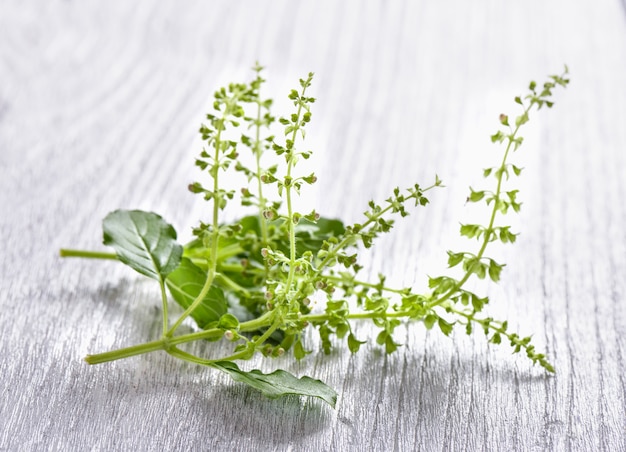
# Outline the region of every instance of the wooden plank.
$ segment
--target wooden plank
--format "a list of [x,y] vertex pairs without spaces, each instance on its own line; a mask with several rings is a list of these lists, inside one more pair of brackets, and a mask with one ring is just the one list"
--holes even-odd
[[[626,188],[626,13],[623,2],[445,2],[200,2],[183,6],[176,2],[27,4],[5,1],[0,16],[0,271],[0,395],[0,450],[605,450],[626,450],[624,358],[626,276]],[[525,206],[513,226],[522,233],[516,245],[497,251],[507,265],[501,285],[486,289],[494,301],[489,311],[546,349],[558,372],[550,377],[504,347],[487,346],[482,335],[467,337],[459,330],[449,339],[416,323],[400,328],[396,338],[405,346],[389,357],[373,343],[354,356],[342,350],[293,363],[290,358],[252,363],[268,371],[280,367],[324,380],[341,393],[336,411],[315,400],[291,398],[269,400],[216,373],[157,353],[90,368],[80,360],[86,354],[146,341],[160,335],[158,289],[112,262],[61,261],[56,255],[60,246],[99,247],[101,218],[117,207],[153,209],[177,226],[184,241],[205,205],[187,194],[185,186],[197,176],[191,164],[201,145],[195,133],[216,87],[248,76],[255,59],[268,66],[268,94],[278,98],[277,108],[290,107],[283,95],[308,71],[315,71],[313,122],[308,134],[319,182],[303,201],[326,214],[357,222],[369,198],[384,199],[396,185],[428,184],[437,172],[448,187],[432,195],[432,205],[416,211],[368,256],[370,276],[383,269],[396,284],[424,287],[426,275],[445,271],[445,249],[458,247],[457,224],[473,214],[464,203],[468,185],[480,183],[480,168],[497,160],[497,150],[488,142],[500,112],[514,111],[513,96],[521,93],[531,77],[539,80],[569,64],[573,84],[557,97],[556,108],[533,116],[518,158],[525,170],[519,185]],[[357,324],[358,336],[373,338],[377,331],[366,324]]]

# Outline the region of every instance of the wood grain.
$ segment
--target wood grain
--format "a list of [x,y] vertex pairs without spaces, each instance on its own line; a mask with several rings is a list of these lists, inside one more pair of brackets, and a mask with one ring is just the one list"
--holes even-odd
[[[533,450],[626,451],[625,317],[626,279],[626,7],[624,2],[458,1],[278,2],[116,2],[3,2],[0,8],[0,343],[0,450]],[[514,111],[513,97],[522,93],[528,81],[571,67],[572,85],[557,96],[557,107],[534,116],[517,159],[526,168],[519,186],[525,206],[514,226],[522,233],[516,245],[498,251],[507,264],[501,285],[485,289],[494,300],[489,313],[510,320],[512,328],[532,336],[556,365],[557,375],[549,376],[506,348],[487,346],[483,337],[454,334],[451,339],[414,323],[400,329],[397,339],[405,345],[390,357],[370,343],[359,353],[314,354],[296,365],[289,360],[253,363],[268,371],[278,367],[322,379],[341,392],[336,411],[316,401],[293,398],[269,400],[216,373],[154,354],[91,368],[81,361],[83,355],[153,339],[159,335],[159,298],[154,286],[114,263],[58,259],[59,247],[99,248],[102,218],[117,207],[154,210],[176,225],[184,240],[204,207],[184,189],[195,176],[192,163],[200,145],[195,133],[214,89],[229,81],[247,79],[256,59],[268,67],[268,94],[282,99],[299,77],[314,70],[316,103],[309,136],[319,182],[303,201],[328,215],[357,221],[368,199],[384,199],[394,187],[429,182],[437,172],[448,187],[433,195],[428,209],[415,212],[369,255],[371,275],[383,268],[398,284],[424,286],[426,275],[445,270],[445,250],[457,245],[456,227],[470,212],[464,202],[468,185],[479,183],[482,165],[493,161],[496,150],[489,142],[500,112]],[[355,327],[362,338],[375,334],[366,324]]]

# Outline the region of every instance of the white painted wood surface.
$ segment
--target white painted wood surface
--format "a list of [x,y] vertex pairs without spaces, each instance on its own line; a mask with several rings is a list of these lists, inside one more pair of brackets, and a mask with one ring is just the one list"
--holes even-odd
[[[544,1],[190,2],[26,2],[15,0],[0,4],[0,450],[426,450],[625,450],[626,144],[626,2]],[[493,162],[497,149],[488,142],[500,112],[514,111],[513,96],[523,93],[528,81],[570,67],[572,84],[557,96],[557,106],[532,118],[518,159],[527,168],[519,184],[525,208],[514,223],[522,233],[517,244],[500,252],[507,264],[501,285],[487,289],[493,298],[489,313],[509,319],[514,329],[530,335],[554,362],[558,374],[549,377],[504,346],[488,348],[482,335],[446,338],[415,323],[399,331],[398,340],[406,345],[389,357],[370,344],[359,353],[314,354],[297,365],[288,360],[255,363],[266,371],[280,366],[322,379],[341,392],[336,411],[318,401],[293,398],[269,400],[215,372],[181,363],[160,353],[92,367],[82,361],[83,355],[157,338],[160,325],[156,287],[116,263],[59,259],[59,247],[99,248],[102,216],[118,207],[159,211],[186,236],[203,207],[185,188],[196,175],[192,162],[199,149],[196,131],[214,89],[229,81],[249,79],[249,68],[257,59],[268,67],[268,94],[280,99],[308,70],[316,71],[314,116],[309,136],[320,181],[305,199],[324,213],[356,221],[368,198],[384,199],[393,187],[430,181],[437,172],[449,188],[433,195],[428,209],[416,212],[371,254],[371,273],[384,268],[398,283],[423,286],[426,276],[444,270],[445,250],[455,245],[456,227],[466,214],[466,186],[477,183],[483,162]],[[368,326],[359,325],[360,336],[368,335]]]

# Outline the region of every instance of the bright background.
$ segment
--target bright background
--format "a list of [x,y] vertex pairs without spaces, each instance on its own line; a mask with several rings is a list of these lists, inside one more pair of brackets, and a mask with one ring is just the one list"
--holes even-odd
[[[624,450],[626,225],[626,3],[622,1],[445,1],[106,2],[1,2],[0,13],[0,267],[0,450]],[[193,367],[156,354],[91,368],[81,361],[83,355],[153,339],[160,327],[156,288],[119,264],[58,259],[59,247],[99,248],[102,217],[118,207],[159,211],[186,238],[205,206],[185,189],[198,175],[192,163],[200,144],[196,132],[216,88],[231,81],[248,80],[256,59],[267,67],[267,95],[277,98],[276,113],[289,111],[285,96],[308,71],[315,71],[313,119],[307,141],[319,182],[304,197],[305,211],[314,206],[324,214],[357,222],[369,199],[384,200],[395,186],[428,185],[438,173],[448,188],[432,194],[430,207],[416,211],[369,255],[371,276],[382,269],[400,284],[423,287],[427,276],[445,271],[445,250],[465,245],[457,239],[458,223],[474,215],[465,202],[467,186],[481,184],[481,168],[499,161],[499,149],[489,143],[500,113],[515,114],[514,96],[524,93],[530,79],[539,81],[569,65],[572,83],[557,95],[555,109],[532,116],[516,161],[527,169],[515,184],[525,205],[520,216],[510,220],[522,234],[515,246],[493,251],[507,263],[501,284],[484,290],[493,297],[489,313],[509,320],[513,329],[529,335],[554,363],[558,373],[550,378],[504,346],[488,348],[482,335],[467,337],[460,330],[449,339],[416,323],[398,331],[397,340],[406,345],[389,357],[370,343],[355,357],[344,351],[312,355],[297,365],[289,360],[256,363],[265,371],[278,367],[322,379],[341,392],[335,412],[318,401],[293,398],[270,401],[210,370]],[[372,337],[368,325],[357,326],[360,337]]]

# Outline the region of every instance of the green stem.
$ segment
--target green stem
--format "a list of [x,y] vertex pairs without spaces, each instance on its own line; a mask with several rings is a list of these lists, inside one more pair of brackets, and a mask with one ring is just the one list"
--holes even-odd
[[[406,289],[397,289],[386,286],[381,286],[380,284],[376,284],[354,279],[349,280],[354,286],[360,286],[378,290],[381,290],[385,292],[393,293],[401,295],[405,295]],[[331,275],[324,275],[324,279],[337,283],[345,282],[345,278],[339,276]]]
[[259,267],[248,266],[244,267],[244,266],[238,263],[220,263],[218,266],[218,271],[223,272],[236,273],[240,273],[238,274],[244,273],[247,275],[260,275],[264,274],[264,270]]
[[248,357],[250,352],[247,350],[243,350],[239,352],[229,356],[217,359],[209,359],[201,358],[187,352],[182,351],[176,347],[173,347],[167,352],[171,355],[182,360],[201,365],[209,366],[213,366],[214,363],[221,361],[234,361],[238,359],[244,359]]
[[[360,312],[347,314],[344,318],[348,320],[371,319],[398,318],[409,317],[409,311],[384,311],[382,312]],[[310,314],[308,315],[302,315],[301,320],[314,323],[321,322],[325,322],[335,317],[331,314]]]
[[218,176],[219,172],[219,163],[221,143],[221,134],[224,129],[224,123],[229,111],[228,105],[224,110],[217,133],[214,144],[215,153],[214,154],[214,165],[211,171],[214,183],[213,186],[213,212],[212,227],[210,241],[211,246],[208,258],[209,263],[206,280],[199,294],[174,324],[164,335],[166,337],[171,337],[175,331],[182,323],[202,302],[212,286],[216,272],[219,236],[219,213],[221,196],[218,196],[219,190]]
[[138,355],[166,349],[166,343],[163,339],[146,343],[145,343],[112,351],[91,355],[87,355],[84,359],[89,364],[98,364],[102,363],[130,357]]
[[[355,239],[355,235],[350,235],[345,237],[330,250],[325,257],[317,267],[312,276],[312,278],[320,276],[330,261],[344,248],[352,244]],[[371,224],[375,222],[392,209],[393,205],[389,205],[376,214],[368,218],[361,226],[361,231]],[[436,183],[422,190],[422,193],[425,193],[441,184]],[[417,194],[410,194],[406,199],[416,198]],[[368,283],[363,283],[362,286],[368,286]],[[387,291],[394,292],[391,290],[387,289]],[[371,287],[377,287],[376,285]]]
[[166,294],[164,279],[161,277],[159,280],[160,289],[162,300],[162,305],[163,331],[163,335],[167,335],[169,321],[168,316],[168,307],[167,292]]
[[117,256],[115,253],[91,251],[87,250],[64,249],[60,249],[60,257],[77,257],[81,258],[102,259],[117,260]]
[[[261,130],[261,103],[260,98],[257,98],[257,112],[254,151],[256,162],[256,171],[257,187],[259,199],[259,219],[261,230],[262,242],[263,246],[267,246],[269,239],[267,221],[263,214],[266,207],[263,195],[263,183],[261,179],[262,174],[261,161],[260,128]],[[260,97],[258,93],[256,95]]]
[[181,315],[174,324],[165,334],[166,337],[172,337],[177,328],[181,325],[184,320],[200,305],[208,293],[214,281],[215,273],[213,269],[210,269],[208,273],[204,284],[200,292],[191,304]]
[[[520,123],[515,128],[510,136],[500,167],[498,174],[498,181],[496,191],[494,197],[493,206],[488,226],[485,231],[482,244],[476,256],[478,261],[482,258],[490,240],[499,206],[499,202],[502,189],[502,184],[507,161],[510,151],[521,125]],[[462,279],[456,284],[450,290],[440,297],[428,303],[427,308],[431,308],[440,305],[452,297],[467,281],[472,275],[472,271],[467,271]],[[524,115],[527,115],[533,105],[532,103],[524,109]]]
[[262,336],[258,338],[255,342],[256,347],[262,345],[280,326],[283,322],[280,315],[276,315],[277,311],[272,311],[274,319],[275,319],[270,328],[268,328]]
[[[210,329],[178,336],[174,337],[164,337],[158,340],[111,351],[87,356],[84,360],[90,364],[98,364],[152,352],[159,350],[169,350],[171,347],[185,343],[206,339],[218,339],[223,336],[224,330],[216,328]],[[255,319],[240,324],[239,332],[248,332],[255,331],[268,326],[272,323],[275,315],[274,311],[266,313]]]
[[[296,251],[295,226],[293,218],[293,212],[291,192],[291,187],[292,183],[291,172],[293,167],[294,157],[293,152],[295,147],[288,151],[292,154],[288,160],[286,180],[290,183],[285,184],[285,193],[287,205],[287,217],[289,234],[290,250],[289,272],[285,286],[286,293],[288,293],[293,283],[294,275],[295,277]],[[298,105],[295,124],[299,125],[303,106],[302,101]],[[292,134],[291,141],[294,146],[298,131],[301,127],[295,126]],[[303,98],[306,91],[306,86],[304,86],[301,93],[300,97]]]
[[216,282],[220,283],[220,282],[224,285],[229,287],[233,292],[238,293],[248,298],[250,297],[250,292],[227,276],[221,273],[216,273],[215,278]]

